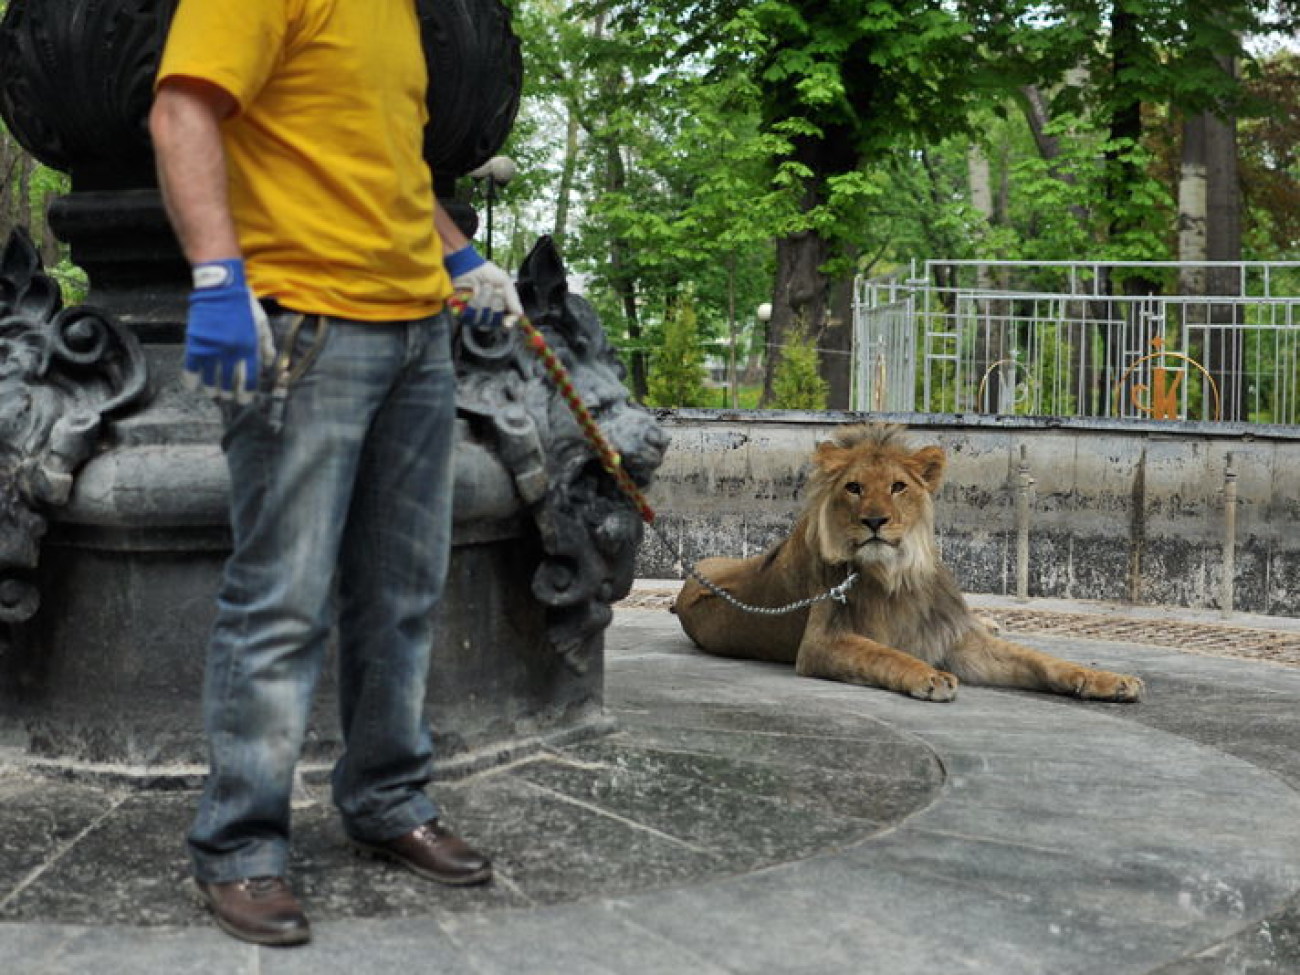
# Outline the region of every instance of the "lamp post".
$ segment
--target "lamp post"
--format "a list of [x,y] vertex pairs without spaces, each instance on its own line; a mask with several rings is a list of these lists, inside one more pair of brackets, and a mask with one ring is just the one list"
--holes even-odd
[[486,234],[485,247],[487,260],[493,260],[493,213],[497,187],[506,187],[518,173],[517,165],[510,157],[498,155],[490,158],[487,162],[473,170],[468,174],[475,182],[484,184],[486,203]]
[[[773,314],[773,305],[769,302],[764,302],[759,305],[756,310],[756,317],[761,326],[762,338],[762,343],[761,347],[764,351],[765,356],[770,356],[771,350],[768,333],[768,326]],[[766,359],[764,365],[766,368]],[[763,403],[764,406],[768,404]]]

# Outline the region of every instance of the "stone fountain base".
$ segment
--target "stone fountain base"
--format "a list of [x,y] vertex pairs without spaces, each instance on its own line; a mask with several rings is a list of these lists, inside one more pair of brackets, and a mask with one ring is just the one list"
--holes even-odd
[[[171,391],[144,413],[117,426],[118,445],[88,461],[67,504],[52,516],[39,564],[40,612],[10,632],[10,646],[0,646],[0,730],[37,765],[83,774],[124,777],[138,784],[184,784],[202,774],[208,759],[199,710],[205,651],[214,613],[214,599],[229,546],[226,518],[227,473],[210,426],[193,418],[206,407]],[[456,457],[456,523],[447,591],[437,615],[427,703],[440,775],[457,776],[545,744],[607,731],[602,709],[604,632],[591,633],[578,653],[559,654],[549,639],[547,607],[532,594],[533,575],[545,557],[536,524],[521,508],[509,473],[491,447],[475,442],[461,419]],[[307,768],[330,763],[339,750],[333,666],[323,672],[302,761]],[[155,443],[160,428],[183,442]]]
[[[0,655],[0,723],[36,764],[74,772],[116,776],[154,785],[201,776],[207,762],[200,707],[205,651],[220,574],[227,552],[225,463],[216,445],[192,444],[121,446],[90,461],[78,476],[77,489],[44,538],[39,573],[43,609],[13,632],[13,645]],[[492,452],[470,441],[463,421],[457,455],[457,521],[448,587],[439,610],[427,701],[440,773],[447,777],[475,770],[546,743],[600,733],[608,727],[603,715],[603,632],[588,637],[583,653],[564,657],[548,641],[546,607],[531,595],[531,580],[545,554],[532,520],[510,512],[518,506],[506,472]],[[303,757],[306,767],[330,763],[339,750],[333,666],[326,665]]]

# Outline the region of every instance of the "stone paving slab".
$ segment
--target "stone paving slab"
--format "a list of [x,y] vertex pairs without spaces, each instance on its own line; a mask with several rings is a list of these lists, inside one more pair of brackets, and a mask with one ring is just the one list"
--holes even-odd
[[454,824],[497,857],[500,878],[482,890],[450,890],[350,854],[325,800],[309,793],[296,811],[294,878],[314,920],[314,943],[294,950],[252,948],[215,931],[189,893],[180,838],[195,796],[36,778],[0,754],[0,970],[21,973],[426,971],[480,973],[985,973],[1300,973],[1300,669],[1068,636],[1017,636],[1052,653],[1144,675],[1151,695],[1139,706],[1088,704],[1051,696],[965,687],[952,705],[925,704],[881,691],[797,678],[789,668],[706,657],[695,652],[663,610],[619,609],[609,636],[607,698],[618,732],[435,789]]

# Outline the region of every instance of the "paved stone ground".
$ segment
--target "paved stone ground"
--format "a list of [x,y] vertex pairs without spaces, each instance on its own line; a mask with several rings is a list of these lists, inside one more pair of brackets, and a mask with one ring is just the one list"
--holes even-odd
[[[1266,660],[1300,667],[1300,620],[1263,617],[1251,614],[1224,615],[1202,611],[1153,609],[1113,603],[1038,599],[1031,604],[1007,597],[975,596],[968,598],[986,620],[1017,634],[1046,634],[1157,646],[1177,646],[1180,650],[1241,659]],[[674,581],[646,580],[623,603],[626,608],[665,609],[671,606],[680,584]]]
[[[619,610],[609,634],[607,700],[617,731],[435,789],[454,825],[496,856],[498,879],[481,890],[449,890],[349,853],[325,797],[309,786],[296,806],[294,880],[314,922],[313,944],[293,950],[252,948],[216,932],[191,896],[180,842],[195,796],[37,776],[0,750],[0,971],[17,973],[218,972],[684,973],[1157,973],[1300,973],[1300,668],[1285,665],[1300,628],[1295,620],[1242,619],[1068,604],[975,601],[1013,636],[1061,656],[1140,673],[1150,694],[1142,705],[1098,705],[1041,695],[965,687],[953,705],[927,704],[880,691],[796,678],[788,668],[710,658],[695,652],[663,607],[662,587],[649,587]],[[1242,652],[1274,654],[1269,660],[1231,659]]]

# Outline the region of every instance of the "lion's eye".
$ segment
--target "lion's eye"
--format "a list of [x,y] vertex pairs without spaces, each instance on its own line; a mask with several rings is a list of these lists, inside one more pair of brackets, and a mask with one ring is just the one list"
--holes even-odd
[[848,482],[845,486],[845,490],[849,493],[855,495],[861,495],[862,491],[862,487],[860,483],[856,482]]
[[904,492],[907,487],[906,483],[901,481],[895,481],[891,487],[891,493],[896,494]]

